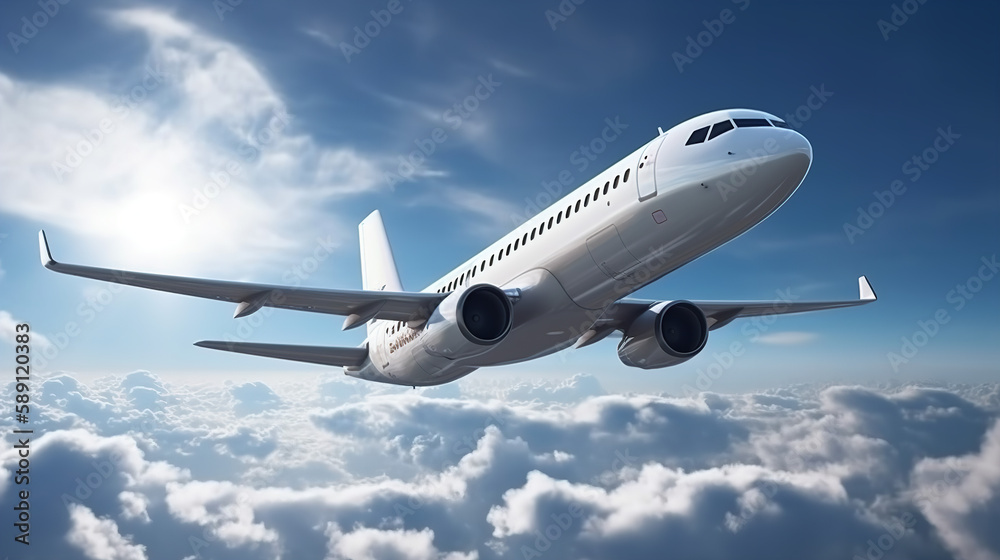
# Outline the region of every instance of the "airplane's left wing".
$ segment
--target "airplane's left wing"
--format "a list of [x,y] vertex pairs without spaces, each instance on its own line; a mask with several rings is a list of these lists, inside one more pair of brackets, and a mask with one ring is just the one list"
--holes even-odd
[[125,271],[60,263],[52,258],[44,232],[39,231],[39,249],[43,266],[56,272],[115,283],[235,303],[237,307],[234,317],[242,317],[252,314],[264,306],[346,316],[344,329],[356,327],[372,319],[419,321],[427,318],[448,294],[409,292],[399,292],[305,288],[182,277]]

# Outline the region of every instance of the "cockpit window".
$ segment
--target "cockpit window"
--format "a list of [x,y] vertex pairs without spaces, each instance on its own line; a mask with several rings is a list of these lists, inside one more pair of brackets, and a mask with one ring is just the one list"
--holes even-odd
[[686,145],[698,144],[704,141],[708,133],[709,127],[707,126],[702,128],[695,130],[691,135],[686,143]]
[[761,118],[735,118],[734,121],[737,127],[769,127],[771,126],[767,119]]
[[784,121],[777,119],[771,119],[771,123],[776,127],[786,128],[790,128]]
[[711,140],[720,135],[733,129],[734,127],[730,120],[726,120],[720,122],[713,125],[712,130],[707,140]]

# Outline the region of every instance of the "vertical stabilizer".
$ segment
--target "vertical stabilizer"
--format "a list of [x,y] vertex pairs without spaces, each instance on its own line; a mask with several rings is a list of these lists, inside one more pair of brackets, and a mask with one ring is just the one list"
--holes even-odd
[[359,224],[359,232],[363,289],[371,291],[403,291],[392,253],[380,212],[375,210]]

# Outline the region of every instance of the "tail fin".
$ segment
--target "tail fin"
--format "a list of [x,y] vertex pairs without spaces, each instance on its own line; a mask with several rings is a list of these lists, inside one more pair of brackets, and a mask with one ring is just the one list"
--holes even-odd
[[363,289],[369,291],[403,291],[382,219],[379,211],[375,210],[359,224],[359,230]]

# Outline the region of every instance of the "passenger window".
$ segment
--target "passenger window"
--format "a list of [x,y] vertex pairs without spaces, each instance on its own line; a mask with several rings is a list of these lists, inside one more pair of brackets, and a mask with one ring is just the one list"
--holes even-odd
[[489,261],[489,265],[492,266],[493,266],[494,262],[494,257],[492,254]]
[[630,172],[630,168],[627,168],[622,181],[624,183],[628,181],[628,179]]
[[498,263],[502,258],[504,256],[504,252],[502,248],[498,253],[497,258]]
[[573,209],[573,206],[571,205],[567,208],[565,216],[568,219],[570,216]]
[[520,244],[520,238],[519,238],[515,240],[513,247],[514,250],[516,251]]
[[588,206],[590,198],[590,194],[587,194],[584,200],[584,204],[583,205],[584,207]]
[[614,188],[617,188],[619,181],[619,176],[616,176],[614,180]]
[[530,239],[532,240],[534,239],[536,234],[537,228],[533,228],[532,233],[531,231]]
[[556,222],[558,225],[561,221],[562,217],[562,213],[561,210],[557,216]]
[[575,206],[575,211],[578,212],[579,212],[581,204],[581,202],[582,201],[578,200]]
[[510,244],[508,244],[505,255],[508,256],[509,256],[511,251],[512,245]]
[[596,187],[593,197],[594,201],[596,202],[600,193],[600,187],[598,187],[597,189]]
[[733,129],[734,127],[730,120],[726,120],[720,122],[713,125],[711,133],[708,138],[709,141],[720,135]]
[[541,235],[544,231],[546,226],[546,222],[543,221],[539,227],[538,230],[539,235]]
[[603,194],[606,195],[607,195],[610,186],[610,182],[606,182],[606,183],[603,189]]
[[480,271],[484,271],[485,269],[486,263],[485,259],[484,259],[481,264]]
[[526,244],[528,239],[528,234],[527,232],[523,235],[522,242],[522,246]]
[[550,217],[548,223],[548,228],[551,229],[553,225],[553,219],[554,218]]
[[[695,130],[691,135],[685,145],[691,145],[701,143],[705,140],[709,130],[708,126]],[[640,168],[642,165],[640,163]]]

